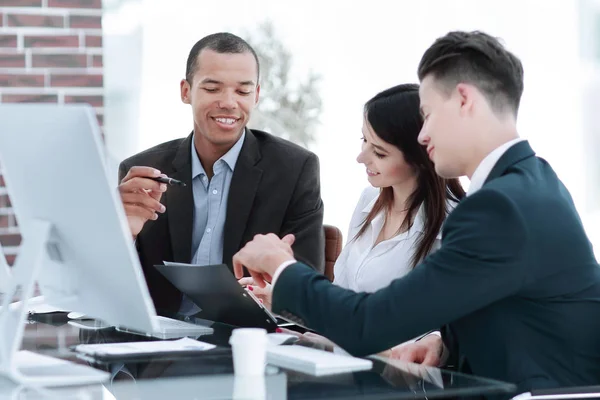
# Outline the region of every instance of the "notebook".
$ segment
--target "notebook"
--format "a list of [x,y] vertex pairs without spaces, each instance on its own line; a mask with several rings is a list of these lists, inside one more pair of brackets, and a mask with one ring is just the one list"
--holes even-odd
[[74,347],[74,351],[81,355],[105,361],[114,360],[123,360],[131,358],[137,359],[141,359],[149,357],[166,357],[198,354],[218,348],[215,345],[192,339],[186,337],[178,340],[152,341],[133,342],[90,344],[81,344]]

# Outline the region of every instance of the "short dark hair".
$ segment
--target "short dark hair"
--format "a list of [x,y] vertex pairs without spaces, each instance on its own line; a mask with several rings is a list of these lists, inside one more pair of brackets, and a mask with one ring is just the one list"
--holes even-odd
[[[393,145],[401,151],[405,160],[417,173],[417,187],[407,200],[408,206],[407,215],[398,232],[409,230],[420,207],[424,206],[425,229],[418,239],[411,259],[413,268],[432,251],[434,243],[448,212],[447,200],[450,199],[457,202],[464,197],[465,193],[458,179],[445,179],[436,174],[434,164],[430,159],[424,146],[420,145],[417,138],[424,123],[420,114],[419,86],[415,84],[401,84],[379,93],[367,102],[364,107],[364,116],[376,135],[385,142]],[[364,234],[372,221],[380,213],[389,211],[394,201],[393,190],[390,186],[382,189],[379,196],[355,237],[357,238]]]
[[254,57],[256,61],[257,71],[257,80],[260,75],[260,67],[258,57],[254,49],[243,39],[233,34],[226,32],[221,32],[219,33],[211,34],[199,40],[192,48],[187,59],[186,72],[186,79],[191,85],[197,66],[197,62],[198,56],[202,50],[207,49],[223,54],[239,54],[247,52],[251,53]]
[[495,111],[504,112],[508,108],[517,115],[523,88],[523,68],[520,60],[513,54],[505,49],[498,39],[479,31],[468,32],[458,31],[453,31],[437,39],[425,52],[419,64],[418,75],[421,82],[425,77],[430,75],[450,92],[460,83],[468,83],[474,85],[484,94]]

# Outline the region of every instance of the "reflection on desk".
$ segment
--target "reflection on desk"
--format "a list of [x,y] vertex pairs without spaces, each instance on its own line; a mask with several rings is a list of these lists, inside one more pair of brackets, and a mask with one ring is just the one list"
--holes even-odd
[[[61,326],[57,315],[56,320],[31,321],[25,326],[24,349],[91,365],[111,373],[111,380],[103,386],[117,399],[150,398],[231,398],[250,384],[233,375],[233,365],[228,340],[234,327],[216,323],[212,325],[215,333],[201,337],[202,341],[216,345],[221,350],[213,354],[208,351],[199,357],[179,358],[156,358],[152,360],[102,363],[92,360],[78,360],[70,348],[76,344],[125,342],[155,339],[119,332],[110,327],[95,329],[80,329],[64,322]],[[264,382],[264,392],[259,384],[252,386],[255,398],[280,399],[418,399],[497,394],[502,398],[510,398],[515,390],[515,385],[476,377],[372,356],[373,369],[366,371],[318,377],[269,366]],[[90,398],[97,398],[98,387],[89,387]]]
[[184,399],[198,398],[207,399],[271,399],[275,400],[286,399],[287,384],[285,373],[276,369],[265,375],[263,379],[255,377],[240,377],[228,374],[222,375],[171,378],[156,380],[138,381],[123,381],[112,383],[108,389],[117,400],[142,399],[155,400],[162,400],[171,398]]
[[29,400],[61,400],[65,399],[74,400],[106,400],[105,394],[108,390],[102,385],[90,385],[82,387],[48,388],[43,388],[27,387],[16,384],[7,379],[0,377],[0,399]]

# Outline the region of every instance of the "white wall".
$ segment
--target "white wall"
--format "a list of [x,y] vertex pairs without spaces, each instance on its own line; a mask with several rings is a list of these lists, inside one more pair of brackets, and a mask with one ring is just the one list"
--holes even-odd
[[500,1],[460,0],[396,1],[376,0],[361,2],[308,0],[295,3],[271,0],[231,0],[227,2],[209,2],[193,0],[170,0],[168,9],[159,0],[144,0],[142,14],[143,36],[139,135],[126,151],[133,153],[163,141],[187,135],[191,130],[191,112],[179,99],[179,80],[184,76],[186,59],[191,46],[204,35],[224,30],[242,35],[266,18],[271,18],[294,55],[296,74],[312,69],[323,75],[322,90],[324,110],[317,143],[313,149],[321,158],[322,192],[326,209],[324,222],[336,225],[345,231],[360,191],[367,184],[363,168],[355,162],[360,143],[363,103],[379,91],[399,83],[417,81],[416,68],[423,51],[438,37],[450,30],[482,30],[504,39],[508,48],[521,58],[525,69],[525,90],[519,120],[520,135],[529,139],[539,155],[549,160],[571,191],[580,206],[585,198],[585,179],[581,108],[581,86],[578,82],[580,68],[577,2],[558,0],[506,0]]

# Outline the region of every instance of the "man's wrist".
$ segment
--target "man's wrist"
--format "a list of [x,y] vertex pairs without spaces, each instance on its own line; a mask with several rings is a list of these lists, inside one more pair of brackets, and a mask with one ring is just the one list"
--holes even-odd
[[430,342],[439,343],[443,343],[442,338],[441,340],[441,335],[438,331],[434,331],[424,336],[417,341]]
[[281,274],[288,266],[293,264],[297,262],[296,260],[292,258],[285,261],[280,264],[277,269],[272,275],[272,282],[271,282],[273,289],[277,280]]
[[288,254],[281,252],[277,252],[279,253],[266,255],[264,261],[265,269],[270,269],[266,272],[273,276],[283,263],[293,260],[295,261],[293,255]]
[[438,366],[440,367],[446,364],[446,362],[449,357],[449,353],[442,339],[441,331],[433,331],[419,339],[422,340],[427,339],[432,340],[435,338],[436,341],[439,341],[440,345],[439,351],[438,355],[440,359]]

